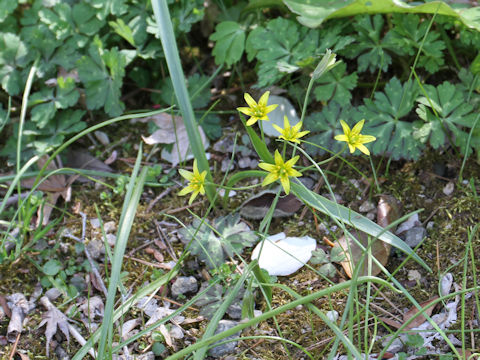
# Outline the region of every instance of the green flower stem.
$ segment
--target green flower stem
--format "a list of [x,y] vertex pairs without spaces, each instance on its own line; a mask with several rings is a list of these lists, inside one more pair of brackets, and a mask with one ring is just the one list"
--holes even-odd
[[267,174],[267,172],[260,170],[246,170],[248,171],[243,171],[235,173],[227,182],[227,183],[225,187],[226,189],[225,194],[223,198],[223,204],[225,208],[227,205],[229,190],[233,185],[242,180],[246,178],[253,177],[265,177]]
[[238,191],[243,190],[249,190],[261,186],[261,184],[256,184],[248,186],[240,187],[231,187],[222,185],[218,185],[214,183],[210,183],[206,182],[206,184],[209,184],[214,185],[218,188],[219,188],[231,191],[232,190]]
[[[213,180],[199,131],[197,122],[194,115],[189,95],[187,89],[184,75],[176,43],[169,11],[166,0],[153,0],[152,5],[156,22],[158,27],[158,36],[160,37],[175,93],[183,118],[191,148],[198,165],[200,171],[207,171],[207,181],[213,182]],[[215,196],[215,187],[211,186],[205,188],[208,199],[212,202]]]
[[374,177],[374,181],[376,185],[377,191],[379,193],[381,193],[381,190],[378,182],[377,175],[373,162],[372,158],[373,157],[369,156],[370,163],[372,170],[372,172]]

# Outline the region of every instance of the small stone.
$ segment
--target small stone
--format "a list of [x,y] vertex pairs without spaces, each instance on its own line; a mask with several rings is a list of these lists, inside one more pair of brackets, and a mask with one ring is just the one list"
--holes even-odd
[[331,322],[335,322],[337,321],[339,317],[339,313],[337,311],[333,310],[326,312],[326,316]]
[[412,248],[415,248],[423,239],[426,235],[426,231],[423,227],[417,226],[406,231],[403,237],[407,245],[408,245]]
[[445,195],[449,196],[453,193],[455,186],[453,182],[449,182],[442,190]]
[[368,219],[373,221],[374,220],[376,216],[375,212],[370,212],[366,214],[366,216]]
[[113,247],[114,246],[115,246],[117,238],[116,235],[112,234],[106,234],[106,239],[108,244]]
[[238,162],[238,166],[243,169],[249,167],[250,167],[251,159],[248,157],[242,157]]
[[[234,351],[237,345],[238,341],[234,341],[225,343],[218,346],[214,347],[209,350],[209,355],[215,358],[219,358],[224,356]],[[238,324],[238,322],[229,320],[220,320],[218,324],[217,328],[215,332],[215,335],[228,330],[232,328]],[[240,332],[232,335],[221,340],[223,341],[236,338],[240,336]]]
[[92,218],[94,219],[90,219],[90,223],[93,228],[96,229],[100,227],[100,222],[98,218]]
[[418,281],[420,280],[422,276],[418,270],[409,270],[407,276],[407,278],[411,281]]
[[375,209],[375,205],[370,201],[366,200],[360,205],[359,210],[360,212],[367,213]]
[[[404,347],[405,339],[400,336],[393,341],[388,348],[387,351],[391,353],[396,354],[404,349]],[[390,340],[390,337],[387,337],[382,343],[383,347],[384,345],[385,347]]]
[[230,318],[238,320],[241,319],[242,315],[242,307],[240,303],[232,303],[228,308],[226,312],[230,317]]
[[51,301],[53,301],[57,299],[61,294],[61,292],[56,288],[50,288],[50,289],[46,291],[45,296]]
[[116,222],[112,221],[111,221],[104,223],[104,229],[105,233],[107,233],[114,232],[116,229]]
[[429,230],[433,228],[435,223],[433,222],[435,221],[429,221],[427,224],[426,228],[428,229],[426,230]]
[[198,289],[198,283],[194,276],[190,276],[188,277],[178,277],[172,285],[171,287],[171,291],[173,296],[177,297],[181,294],[192,293],[196,292]]
[[93,259],[97,260],[101,258],[105,252],[104,244],[102,240],[95,239],[91,241],[86,245],[86,248],[90,254]]

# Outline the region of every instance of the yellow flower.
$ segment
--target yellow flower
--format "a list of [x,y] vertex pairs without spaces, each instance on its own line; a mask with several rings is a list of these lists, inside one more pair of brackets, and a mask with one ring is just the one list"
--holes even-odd
[[244,95],[245,100],[250,107],[239,107],[236,109],[246,115],[251,116],[247,122],[247,126],[250,126],[254,124],[259,120],[264,120],[269,121],[267,114],[275,109],[278,105],[276,104],[267,106],[267,102],[268,104],[269,90],[263,94],[259,100],[258,104],[247,92]]
[[275,155],[275,164],[261,163],[257,166],[269,172],[269,174],[265,178],[262,184],[264,186],[274,182],[279,179],[286,194],[288,195],[290,191],[290,182],[289,177],[299,177],[303,175],[300,172],[294,169],[293,170],[293,165],[298,161],[299,157],[298,155],[289,160],[290,161],[285,162],[277,149]]
[[180,197],[181,196],[185,195],[191,192],[193,192],[189,200],[190,205],[199,193],[203,195],[205,194],[205,190],[204,186],[207,173],[205,169],[201,174],[198,169],[196,160],[194,160],[193,167],[193,172],[187,171],[183,169],[179,169],[180,175],[189,181],[188,186],[182,189],[179,193]]
[[298,139],[309,133],[311,131],[299,131],[302,125],[302,121],[291,127],[287,116],[284,116],[284,127],[283,129],[276,125],[277,124],[272,124],[275,129],[282,134],[278,137],[280,138],[289,141],[297,143],[301,143]]
[[375,136],[365,135],[361,135],[360,132],[362,130],[365,120],[365,118],[358,123],[351,129],[343,120],[340,120],[344,133],[343,135],[338,135],[334,137],[335,140],[348,142],[347,143],[352,154],[355,150],[357,148],[366,155],[370,155],[368,148],[363,144],[371,142],[376,140]]

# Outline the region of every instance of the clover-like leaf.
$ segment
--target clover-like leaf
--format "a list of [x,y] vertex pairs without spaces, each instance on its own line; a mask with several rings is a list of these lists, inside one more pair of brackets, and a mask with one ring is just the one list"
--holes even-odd
[[125,106],[120,99],[122,82],[125,71],[126,60],[122,54],[115,48],[108,50],[103,50],[99,38],[96,38],[89,49],[89,56],[83,56],[78,62],[78,76],[85,86],[87,109],[98,109],[103,107],[108,114],[112,116],[119,116],[123,111]]
[[207,266],[211,268],[219,267],[227,258],[232,256],[236,253],[241,253],[245,247],[250,246],[256,241],[257,237],[249,228],[245,223],[241,222],[238,214],[234,215],[231,214],[224,217],[217,218],[210,226],[207,222],[201,224],[200,220],[195,219],[192,226],[185,228],[180,231],[181,238],[184,243],[189,243],[192,239],[190,250],[193,254],[198,256],[201,260],[206,262]]
[[[465,95],[458,86],[445,81],[440,86],[425,85],[424,87],[428,97],[420,97],[417,101],[420,103],[416,111],[419,116],[425,123],[415,131],[414,136],[423,142],[427,142],[435,149],[445,145],[447,140],[447,133],[453,135],[454,145],[460,147],[461,151],[465,153],[468,134],[464,129],[471,128],[477,116],[473,111],[473,106],[465,101]],[[470,145],[476,147],[478,141],[474,140]]]
[[210,40],[215,41],[215,45],[212,53],[215,57],[215,62],[217,65],[226,64],[230,66],[234,63],[240,60],[245,48],[245,30],[239,23],[232,21],[225,21],[218,24],[215,29],[215,33],[210,36]]
[[330,71],[319,78],[316,82],[317,85],[314,91],[315,96],[318,101],[326,102],[331,100],[335,101],[342,106],[344,106],[350,103],[352,96],[350,91],[356,87],[358,77],[356,72],[345,76],[346,70],[346,63],[341,62]]
[[362,114],[362,118],[366,119],[364,130],[365,134],[376,136],[376,141],[371,144],[370,149],[372,153],[376,155],[387,154],[394,159],[418,159],[424,146],[424,145],[412,136],[415,127],[413,123],[409,121],[403,121],[400,119],[408,117],[413,108],[418,92],[418,87],[410,81],[402,85],[397,78],[392,78],[385,87],[384,92],[376,92],[373,101],[369,99],[364,100],[365,105],[361,106],[359,109]]
[[28,51],[24,43],[17,35],[9,33],[0,33],[0,74],[1,84],[4,90],[10,95],[16,95],[20,92],[24,85],[22,75],[19,69],[23,67],[26,64]]
[[433,73],[437,72],[444,63],[443,52],[446,46],[443,40],[439,39],[440,34],[432,29],[429,29],[429,21],[420,21],[419,15],[409,14],[394,14],[393,17],[394,28],[389,33],[392,42],[397,43],[399,48],[404,50],[409,55],[414,55],[420,50],[420,55],[416,66],[425,68],[428,72]]
[[359,72],[363,72],[367,70],[373,72],[378,69],[386,72],[392,61],[391,53],[395,54],[402,55],[404,50],[400,48],[393,42],[391,38],[387,36],[382,38],[384,22],[383,16],[377,14],[374,16],[362,15],[364,16],[357,16],[353,26],[358,34],[355,42],[347,47],[343,53],[350,59],[357,59]]
[[[211,319],[217,310],[220,305],[225,301],[224,296],[226,292],[226,288],[219,284],[215,284],[200,298],[194,303],[200,307],[200,311],[199,315],[203,316],[206,318]],[[231,304],[227,310],[228,314],[232,308],[241,301],[245,294],[245,288],[240,288],[240,291],[236,294],[234,299]],[[202,283],[199,292],[202,292],[208,285],[208,283]]]
[[18,1],[4,0],[0,0],[0,22],[4,22],[8,16],[10,14],[16,9],[18,5]]
[[[359,114],[350,106],[341,107],[338,103],[332,101],[319,112],[313,113],[305,118],[304,126],[303,128],[310,131],[312,135],[305,140],[307,141],[316,144],[335,153],[342,150],[343,146],[339,141],[334,140],[334,136],[342,133],[342,128],[339,120],[343,120],[352,126],[358,121],[362,119],[358,117]],[[314,155],[322,155],[327,152],[321,148],[306,143],[306,149],[309,154]]]

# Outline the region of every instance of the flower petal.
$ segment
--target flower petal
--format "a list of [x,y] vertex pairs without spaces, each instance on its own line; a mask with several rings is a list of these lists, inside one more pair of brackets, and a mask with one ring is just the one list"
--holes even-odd
[[278,148],[275,152],[274,158],[275,162],[275,164],[278,166],[282,166],[283,168],[284,164],[284,161],[278,150]]
[[179,169],[178,172],[179,170],[180,175],[189,181],[191,181],[194,177],[194,173],[183,169]]
[[274,182],[278,179],[278,176],[276,174],[270,173],[265,177],[265,178],[262,183],[262,186],[265,186],[270,184]]
[[351,131],[356,134],[360,134],[361,131],[364,125],[365,119],[363,119],[355,125]]
[[269,172],[275,171],[277,166],[275,165],[263,162],[258,164],[259,167]]
[[266,107],[268,102],[268,98],[270,93],[270,91],[266,91],[260,98],[258,104],[261,107]]
[[376,139],[376,137],[369,135],[360,135],[359,140],[359,142],[363,144],[375,141]]
[[343,141],[347,142],[348,140],[347,136],[343,134],[341,135],[337,135],[333,138],[338,141]]
[[254,124],[258,121],[258,118],[254,116],[253,116],[247,121],[246,125],[249,126],[253,125]]
[[247,107],[237,107],[237,110],[242,113],[249,116],[253,116],[253,112],[251,108]]
[[346,136],[348,136],[348,135],[351,131],[349,126],[348,125],[344,120],[340,120],[340,121],[343,131]]
[[348,145],[350,150],[350,153],[354,153],[355,151],[355,146],[354,146],[347,142]]
[[194,191],[192,187],[188,186],[184,188],[178,193],[179,196],[183,196],[193,191]]
[[253,98],[247,93],[245,93],[244,96],[245,101],[246,101],[250,108],[254,108],[257,107],[257,104]]
[[367,147],[362,144],[360,144],[356,146],[360,151],[366,155],[370,155],[370,153]]
[[296,156],[286,162],[285,165],[286,168],[290,168],[293,167],[293,166],[298,160],[300,156],[298,155],[296,155]]
[[267,113],[271,112],[277,108],[278,104],[274,104],[272,105],[266,106],[265,111],[264,109],[265,113]]
[[195,199],[198,194],[198,191],[194,191],[196,192],[193,192],[189,200],[189,205],[191,205],[192,204],[194,199]]
[[292,168],[289,172],[289,176],[294,177],[299,177],[303,176],[303,174],[296,170]]
[[275,124],[272,124],[272,125],[280,134],[284,134],[283,133],[284,130],[282,128]]
[[286,176],[284,176],[280,178],[281,183],[286,195],[288,195],[290,191],[290,181],[288,177]]

